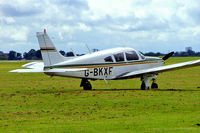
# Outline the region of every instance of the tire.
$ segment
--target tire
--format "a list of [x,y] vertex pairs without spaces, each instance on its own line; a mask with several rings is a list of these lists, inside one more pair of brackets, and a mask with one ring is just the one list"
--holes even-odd
[[92,90],[92,84],[91,86],[90,82],[86,82],[83,87],[83,90]]
[[141,86],[141,90],[145,90],[146,87],[144,82],[142,82]]
[[143,81],[141,85],[141,90],[149,90],[149,87],[146,87],[145,83]]
[[158,88],[158,84],[154,83],[152,83],[151,88],[153,89],[157,89]]

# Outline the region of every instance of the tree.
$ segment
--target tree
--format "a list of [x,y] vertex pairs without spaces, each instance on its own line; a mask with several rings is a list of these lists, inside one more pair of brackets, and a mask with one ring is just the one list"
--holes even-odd
[[41,52],[40,50],[37,50],[35,55],[37,58],[37,59],[41,60],[42,59]]
[[36,50],[32,49],[27,53],[25,52],[23,55],[26,60],[34,60],[38,59],[36,55]]
[[23,58],[26,59],[28,58],[28,53],[26,52],[23,53]]
[[17,60],[21,60],[22,58],[22,54],[21,53],[17,53],[16,58]]
[[187,47],[186,49],[186,53],[187,52],[189,56],[194,56],[195,54],[195,53],[192,49],[192,47]]
[[1,50],[0,53],[0,60],[8,60],[8,58],[6,54],[4,54]]
[[8,55],[8,60],[16,60],[17,58],[17,53],[14,51],[10,51]]

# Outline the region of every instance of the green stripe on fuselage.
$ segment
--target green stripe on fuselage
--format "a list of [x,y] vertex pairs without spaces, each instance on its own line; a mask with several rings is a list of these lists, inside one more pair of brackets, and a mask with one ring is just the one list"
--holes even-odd
[[61,65],[53,66],[49,66],[43,67],[46,69],[51,68],[49,69],[55,68],[59,68],[74,67],[82,67],[97,66],[111,65],[122,64],[127,64],[134,63],[143,62],[158,61],[164,61],[161,59],[150,59],[146,58],[145,60],[140,60],[125,62],[115,62],[111,63],[110,62],[108,63],[91,64],[80,64],[66,65]]

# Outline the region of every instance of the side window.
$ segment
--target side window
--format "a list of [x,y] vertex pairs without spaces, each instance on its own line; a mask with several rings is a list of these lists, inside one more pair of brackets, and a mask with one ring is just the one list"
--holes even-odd
[[109,57],[104,58],[105,62],[113,62],[113,60],[111,56],[107,56]]
[[119,53],[114,55],[116,62],[124,61],[124,54],[123,53]]
[[138,60],[139,58],[136,52],[135,51],[131,51],[129,52],[125,52],[126,56],[126,58],[128,61],[133,60]]

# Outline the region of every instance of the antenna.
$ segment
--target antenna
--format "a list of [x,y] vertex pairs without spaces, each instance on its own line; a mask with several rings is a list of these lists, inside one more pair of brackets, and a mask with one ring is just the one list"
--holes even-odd
[[87,44],[85,44],[90,54],[92,53]]

